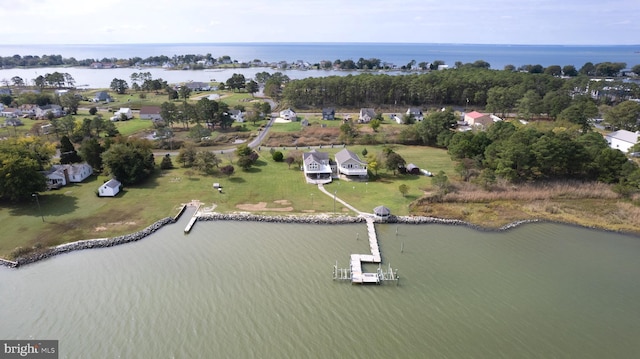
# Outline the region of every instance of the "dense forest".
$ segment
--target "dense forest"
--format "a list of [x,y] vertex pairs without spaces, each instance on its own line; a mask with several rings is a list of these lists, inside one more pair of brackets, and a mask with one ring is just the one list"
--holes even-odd
[[332,106],[341,107],[379,107],[400,105],[405,106],[456,106],[487,107],[489,111],[494,113],[509,112],[516,106],[517,101],[521,99],[530,91],[545,103],[540,113],[557,114],[552,107],[559,97],[564,98],[578,94],[592,94],[599,101],[610,104],[631,97],[640,98],[640,85],[630,82],[616,82],[614,87],[607,81],[591,81],[589,75],[580,75],[567,78],[563,78],[546,73],[537,73],[518,71],[492,70],[480,68],[462,67],[464,68],[398,76],[383,74],[366,74],[303,79],[289,82],[282,92],[283,100],[292,107],[303,108]]

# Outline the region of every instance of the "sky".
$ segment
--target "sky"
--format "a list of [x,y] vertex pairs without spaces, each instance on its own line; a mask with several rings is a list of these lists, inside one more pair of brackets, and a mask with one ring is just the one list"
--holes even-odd
[[0,8],[0,18],[4,19],[2,40],[6,44],[105,44],[275,42],[369,42],[414,43],[601,45],[640,45],[640,0],[366,0],[111,0],[101,1],[67,0],[6,0]]

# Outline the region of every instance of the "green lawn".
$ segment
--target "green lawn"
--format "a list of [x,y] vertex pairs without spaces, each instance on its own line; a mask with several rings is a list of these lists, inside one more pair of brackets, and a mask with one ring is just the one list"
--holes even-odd
[[[237,204],[254,204],[265,202],[267,208],[293,207],[292,212],[263,211],[270,214],[333,213],[333,197],[325,195],[314,186],[305,182],[303,172],[293,164],[290,169],[285,162],[275,163],[268,150],[263,149],[256,166],[245,172],[236,167],[236,173],[229,177],[221,175],[204,176],[182,168],[160,171],[142,185],[128,187],[115,198],[98,198],[94,192],[108,177],[92,177],[84,183],[70,185],[59,190],[40,193],[39,200],[46,223],[42,221],[35,201],[19,204],[2,203],[0,207],[0,227],[4,229],[0,243],[0,256],[6,258],[17,247],[46,246],[84,239],[116,236],[141,229],[161,218],[174,215],[181,204],[198,199],[206,206],[217,205],[216,211],[223,212],[241,211]],[[381,169],[379,180],[364,182],[337,181],[325,187],[331,192],[337,191],[337,196],[363,211],[371,212],[374,207],[382,204],[390,208],[395,215],[408,214],[408,204],[430,188],[430,179],[423,176],[394,176]],[[453,164],[444,150],[421,147],[396,146],[395,150],[407,160],[435,172],[442,170],[452,174]],[[407,196],[403,197],[398,188],[402,183],[410,187]],[[224,164],[235,160],[231,155],[219,155]],[[369,153],[381,152],[381,146],[366,146]],[[212,188],[214,181],[222,184],[223,192],[219,193]],[[336,213],[350,213],[337,202]],[[352,146],[351,150],[360,154],[364,146]],[[342,148],[325,149],[333,155]]]

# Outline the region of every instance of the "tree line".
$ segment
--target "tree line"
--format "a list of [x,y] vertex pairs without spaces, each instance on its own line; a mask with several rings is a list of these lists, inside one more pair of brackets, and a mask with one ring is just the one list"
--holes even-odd
[[[368,74],[311,78],[289,81],[282,92],[283,99],[290,106],[300,108],[332,106],[343,107],[405,106],[422,106],[426,105],[476,107],[494,106],[500,112],[509,112],[529,90],[542,99],[549,95],[547,103],[552,104],[554,95],[564,95],[596,93],[607,101],[622,97],[640,97],[640,87],[634,83],[616,82],[613,88],[610,83],[590,81],[588,76],[577,76],[569,78],[562,78],[546,73],[514,71],[498,71],[477,67],[466,67],[461,68],[427,73],[402,75]],[[550,110],[543,110],[544,113],[554,112]]]

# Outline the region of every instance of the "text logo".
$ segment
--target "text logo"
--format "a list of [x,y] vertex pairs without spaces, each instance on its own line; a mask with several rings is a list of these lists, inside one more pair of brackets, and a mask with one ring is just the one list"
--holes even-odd
[[0,359],[21,358],[32,359],[30,358],[45,359],[58,359],[58,340],[0,340]]

